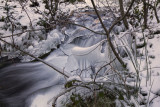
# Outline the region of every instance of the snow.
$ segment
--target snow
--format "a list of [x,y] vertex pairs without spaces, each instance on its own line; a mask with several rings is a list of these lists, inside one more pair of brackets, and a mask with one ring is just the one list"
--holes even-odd
[[[58,28],[46,33],[40,31],[30,32],[26,32],[14,37],[15,44],[26,51],[38,57],[44,54],[49,52],[53,49],[55,50],[44,60],[62,70],[71,76],[67,79],[62,76],[58,75],[55,71],[40,63],[18,64],[14,67],[12,65],[13,69],[22,69],[24,66],[27,69],[32,69],[26,67],[33,67],[36,72],[25,74],[28,78],[30,74],[34,74],[29,78],[34,78],[33,80],[38,78],[42,79],[46,76],[48,79],[36,84],[32,89],[27,92],[31,94],[27,98],[26,103],[30,105],[27,106],[36,107],[51,107],[51,103],[48,104],[49,99],[50,100],[59,93],[65,90],[63,84],[57,85],[59,82],[63,82],[75,80],[79,80],[85,82],[89,82],[93,81],[93,77],[100,67],[113,60],[115,56],[111,52],[105,35],[94,34],[94,33],[84,28],[76,26],[71,26],[73,27],[58,29]],[[139,28],[135,29],[130,26],[130,30],[125,30],[124,25],[116,25],[111,33],[112,36],[111,39],[117,49],[122,56],[127,52],[128,56],[122,59],[127,63],[128,74],[129,73],[135,77],[126,79],[126,84],[130,86],[135,86],[136,79],[135,79],[138,74],[140,78],[140,91],[148,94],[145,96],[143,96],[142,100],[150,102],[149,107],[159,107],[160,103],[160,85],[158,85],[160,80],[160,68],[159,64],[160,58],[160,34],[155,34],[152,38],[152,34],[147,30],[143,33],[146,35],[145,39],[147,42],[146,46],[136,50],[138,51],[137,56],[135,54],[135,44],[131,44],[134,42],[131,35],[133,32],[136,37],[136,45],[142,45],[144,40],[143,39],[142,29]],[[93,30],[98,32],[102,32],[103,30],[95,14],[91,12],[91,14],[76,11],[70,19],[76,23],[87,27]],[[25,12],[21,9],[18,3],[17,6],[11,11],[17,11],[13,14],[15,18],[17,18],[22,26],[28,26],[27,30],[32,29],[30,21],[28,17]],[[31,20],[33,27],[37,29],[43,28],[36,24],[40,18],[44,18],[39,14],[33,13],[35,10],[29,7],[30,2],[26,2],[25,8]],[[84,7],[88,6],[92,7],[90,0],[86,0],[87,4],[83,3],[79,3],[74,5],[70,4],[69,5],[63,4],[59,5],[63,12],[67,12],[71,14],[71,12],[77,9],[77,7]],[[107,65],[99,74],[103,76],[97,77],[96,81],[109,81],[112,74],[105,75],[106,71],[110,69]],[[106,27],[108,28],[114,20],[112,14],[108,12],[105,16],[101,16]],[[0,37],[11,35],[11,31],[9,29],[5,30],[1,30],[5,23],[0,21]],[[154,32],[160,29],[160,24],[156,24],[155,17],[150,26],[152,31]],[[3,49],[6,49],[7,52],[13,52],[13,48],[7,45],[2,42],[0,42]],[[22,61],[29,61],[34,60],[28,56],[24,56]],[[116,59],[117,70],[121,73],[121,66]],[[13,42],[11,37],[3,39],[11,43]],[[138,106],[137,103],[133,97],[131,97],[131,102]],[[44,10],[44,5],[40,3],[41,7],[36,7],[41,10]],[[148,62],[146,62],[146,58],[145,47],[147,50],[147,58]],[[1,17],[6,15],[0,10]],[[102,8],[102,3],[95,2]],[[41,66],[38,72],[36,68],[37,66]],[[15,5],[15,4],[9,1],[9,5]],[[17,30],[13,33],[20,33],[20,30]],[[142,3],[138,9],[142,9]],[[10,70],[3,73],[10,73]],[[19,76],[23,79],[23,74]],[[114,64],[113,63],[113,68],[116,68]],[[2,7],[5,3],[1,3]],[[116,7],[116,4],[112,5]],[[142,56],[138,55],[142,53]],[[148,72],[146,71],[148,66]],[[139,74],[136,72],[139,71]],[[0,74],[0,76],[4,74]],[[143,105],[139,106],[143,107]]]
[[[102,0],[94,0],[95,4],[99,6],[100,7],[105,6],[106,2],[106,1]],[[85,0],[86,4],[91,7],[93,7],[91,1],[92,0]],[[117,3],[117,0],[111,0],[113,1],[109,0],[107,2],[110,4],[114,2],[115,3]],[[112,6],[115,6],[115,4],[112,4]]]
[[58,93],[59,93],[64,90],[62,90],[63,85],[61,85],[59,86],[53,87],[47,92],[43,94],[38,94],[34,99],[30,107],[51,107],[52,105],[52,103],[48,103],[49,100],[53,98],[51,97],[58,95]]
[[81,78],[78,76],[72,76],[69,78],[67,78],[67,81],[71,81],[76,80],[81,81]]
[[155,98],[153,101],[153,105],[152,103],[151,107],[159,107],[160,101],[160,97]]

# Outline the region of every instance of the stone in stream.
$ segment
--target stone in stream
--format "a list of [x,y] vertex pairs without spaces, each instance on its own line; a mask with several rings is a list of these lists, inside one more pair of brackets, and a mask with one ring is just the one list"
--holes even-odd
[[14,63],[19,63],[21,59],[17,57],[9,59],[8,56],[4,56],[6,57],[1,57],[0,60],[0,68],[2,68],[6,66],[10,65]]

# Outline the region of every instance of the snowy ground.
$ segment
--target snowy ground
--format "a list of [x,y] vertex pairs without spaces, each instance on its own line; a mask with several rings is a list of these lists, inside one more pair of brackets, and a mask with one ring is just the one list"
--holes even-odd
[[[57,50],[53,52],[44,60],[64,70],[69,72],[70,75],[78,75],[77,69],[81,70],[97,64],[103,65],[103,63],[98,63],[104,61],[107,57],[109,53],[108,49],[106,45],[102,45],[105,40],[105,36],[93,33],[83,28],[79,27],[73,27],[69,28],[63,28],[63,32],[57,29],[47,33],[48,34],[43,34],[42,32],[36,31],[35,34],[30,41],[26,41],[29,37],[29,33],[24,33],[18,36],[19,37],[15,36],[14,38],[16,45],[20,46],[26,42],[28,42],[24,50],[36,56],[40,56],[45,53],[49,52],[53,48]],[[160,44],[160,34],[156,34],[152,35],[147,29],[144,34],[148,36],[145,37],[147,43],[146,47],[145,47],[138,49],[139,53],[143,55],[137,58],[138,63],[140,63],[138,69],[140,72],[141,84],[141,89],[140,93],[148,95],[140,95],[141,99],[145,102],[150,102],[147,104],[151,107],[159,107],[160,103],[160,87],[159,83],[160,79],[160,68],[159,64],[160,58],[160,52],[159,48]],[[51,87],[46,90],[48,91],[39,90],[33,94],[28,97],[27,101],[33,100],[30,107],[50,107],[52,104],[47,102],[54,96],[58,94],[64,87],[61,85],[57,87]],[[82,24],[96,31],[101,31],[103,30],[95,15],[96,14],[81,14],[83,15],[78,17],[79,13],[75,13],[72,19],[76,21],[77,24]],[[26,13],[20,8],[22,6],[15,4],[18,6],[13,9],[18,12],[13,14],[19,21],[22,26],[28,26],[28,29],[30,29],[30,21],[27,17]],[[35,24],[39,21],[38,19],[43,16],[37,14],[33,14],[34,10],[33,8],[29,8],[27,3],[26,5],[26,9],[29,14],[30,18],[33,25],[36,29],[43,28]],[[112,21],[112,13],[108,13],[101,17],[106,24],[106,28],[110,26]],[[0,22],[0,37],[8,36],[12,34],[9,29],[5,30],[2,29],[4,22]],[[137,44],[143,44],[143,34],[140,30],[134,32],[136,35]],[[124,58],[128,65],[129,72],[136,72],[133,66],[133,64],[129,58]],[[155,32],[160,29],[160,24],[155,24],[154,19],[150,29]],[[124,31],[124,26],[120,25],[115,27],[112,34],[119,32]],[[11,53],[15,52],[11,47],[4,44],[0,41],[2,48],[6,48],[6,51]],[[79,7],[85,7],[85,4],[77,4],[76,6],[72,5],[68,5],[67,9],[73,10]],[[82,74],[83,77],[86,78],[90,77],[91,69],[89,68],[86,73]],[[31,60],[27,55],[24,59],[25,62]],[[8,41],[8,42],[12,42],[12,38],[10,37],[4,39]],[[148,50],[147,56],[147,62],[146,64],[145,48]],[[148,65],[149,80],[147,80],[147,67]],[[1,11],[0,13],[1,17],[6,15]],[[44,7],[41,2],[42,8],[37,7],[44,11]],[[4,6],[5,2],[1,2],[0,6]],[[81,18],[85,19],[83,24],[81,22]],[[17,30],[13,33],[19,33],[21,30]],[[61,44],[59,49],[57,49],[57,44]],[[43,71],[44,70],[50,71],[49,69],[44,67]],[[121,37],[125,32],[124,32],[117,36]],[[15,5],[14,3],[10,2],[9,5]],[[134,86],[134,81],[129,83]],[[52,74],[48,73],[48,71],[46,75],[50,74],[52,79]],[[40,40],[40,38],[45,38],[44,40]],[[84,52],[86,55],[81,56]],[[91,5],[90,2],[87,1],[88,4]],[[85,53],[91,52],[89,55]],[[145,107],[142,104],[141,107]],[[77,72],[70,72],[75,71]]]

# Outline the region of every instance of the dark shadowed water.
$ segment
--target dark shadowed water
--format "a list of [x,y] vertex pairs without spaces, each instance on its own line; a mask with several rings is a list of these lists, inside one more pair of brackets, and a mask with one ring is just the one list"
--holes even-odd
[[[0,107],[29,107],[34,100],[36,96],[42,94],[42,95],[47,93],[46,92],[52,91],[52,92],[57,94],[57,92],[54,92],[54,88],[56,88],[60,86],[64,83],[64,81],[63,77],[56,72],[54,70],[43,64],[38,62],[39,63],[26,63],[14,64],[8,67],[1,69],[0,70]],[[53,64],[56,62],[57,65],[61,60],[62,59],[56,58],[55,59],[50,58],[50,60],[55,60],[53,61],[48,61]],[[37,103],[41,103],[41,101],[37,101]],[[64,63],[62,62],[60,65],[61,65]]]

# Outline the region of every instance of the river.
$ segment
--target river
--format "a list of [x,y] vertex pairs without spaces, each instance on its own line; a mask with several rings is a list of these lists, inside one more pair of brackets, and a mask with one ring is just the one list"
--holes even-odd
[[[40,62],[33,62],[31,63],[19,63],[13,64],[0,70],[0,107],[51,107],[52,102],[48,103],[48,101],[51,99],[61,91],[64,90],[64,84],[66,81],[64,77],[46,65]],[[63,70],[63,69],[67,71],[75,70],[78,68],[83,69],[93,65],[100,60],[96,60],[98,59],[107,59],[106,56],[107,51],[106,44],[105,44],[99,41],[101,41],[105,42],[106,36],[104,35],[95,34],[87,29],[83,29],[80,27],[71,26],[73,27],[67,29],[66,32],[69,35],[61,45],[60,43],[60,48],[59,48],[55,50],[45,59],[44,60],[52,65],[53,65]],[[97,22],[97,17],[94,16],[89,14],[82,17],[85,19],[85,26],[87,26],[91,28],[96,31],[102,31],[101,24]],[[87,50],[91,50],[93,51],[92,56],[88,58],[88,56],[81,57],[77,56],[75,57],[72,52],[75,50],[75,53],[80,52],[80,48],[84,53],[89,51]],[[113,21],[112,18],[106,18],[105,20],[104,18],[105,26],[109,27]],[[84,73],[84,77],[88,77],[92,71],[91,70],[87,70],[88,74]],[[76,21],[80,24],[84,23],[82,22],[80,18]],[[116,32],[118,28],[115,27],[114,30]],[[94,51],[91,49],[95,47]],[[122,29],[125,26],[121,26]],[[107,13],[108,15],[112,13]]]

